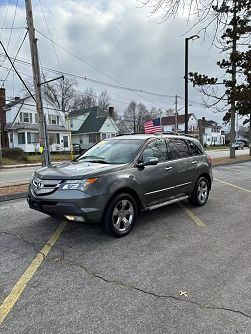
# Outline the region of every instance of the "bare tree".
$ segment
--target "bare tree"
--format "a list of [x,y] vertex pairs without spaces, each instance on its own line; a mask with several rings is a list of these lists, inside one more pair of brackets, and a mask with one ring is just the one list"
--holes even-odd
[[142,103],[138,103],[138,105],[135,101],[131,101],[121,117],[120,116],[118,124],[119,123],[121,127],[121,131],[132,133],[144,133],[144,123],[149,120],[152,119],[153,114],[150,113],[146,106]]
[[97,104],[97,94],[94,90],[93,88],[89,87],[82,92],[78,92],[75,97],[73,105],[73,110],[84,109],[96,106]]
[[98,105],[102,110],[107,111],[109,107],[110,103],[110,97],[105,89],[104,91],[102,91],[98,97]]
[[[76,93],[76,88],[77,84],[76,80],[66,78],[63,79],[60,79],[52,82],[46,83],[42,85],[42,93],[45,98],[54,106],[58,109],[63,111],[64,112],[68,112],[71,110]],[[43,75],[43,81],[45,82],[50,79],[49,78],[47,74]]]

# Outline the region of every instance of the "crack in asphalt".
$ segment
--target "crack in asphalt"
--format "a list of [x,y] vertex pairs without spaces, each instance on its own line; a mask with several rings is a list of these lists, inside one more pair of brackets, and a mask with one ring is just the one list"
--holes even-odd
[[[124,283],[120,281],[116,280],[108,279],[86,268],[85,266],[75,262],[67,261],[65,258],[65,251],[59,247],[54,245],[54,248],[58,248],[62,254],[62,256],[57,257],[53,260],[48,258],[46,259],[50,262],[62,262],[66,265],[79,268],[83,270],[90,276],[94,277],[103,281],[106,283],[113,284],[137,291],[156,298],[163,299],[172,299],[181,302],[186,303],[193,304],[201,308],[215,310],[220,310],[235,313],[243,316],[251,320],[251,316],[241,311],[225,307],[218,306],[206,305],[194,300],[181,298],[170,294],[160,294],[140,288],[128,283]],[[21,240],[25,243],[31,246],[38,253],[42,255],[45,260],[46,256],[44,253],[37,249],[34,243],[27,240],[23,237],[17,234],[4,231],[0,235],[8,235],[13,236]],[[46,245],[51,246],[48,242]]]
[[108,279],[88,269],[84,266],[78,263],[68,261],[64,259],[65,264],[70,266],[77,267],[85,271],[88,275],[99,279],[107,283],[116,284],[116,285],[125,287],[129,289],[132,289],[145,294],[156,298],[165,299],[171,299],[182,302],[187,303],[193,304],[201,308],[215,310],[220,310],[239,314],[249,319],[251,319],[251,315],[245,313],[239,310],[237,310],[225,307],[218,306],[206,305],[194,300],[180,298],[170,294],[157,294],[157,293],[140,288],[128,283],[124,283],[120,281],[116,280]]
[[[4,231],[0,232],[0,233],[2,236],[7,235],[13,236],[20,240],[21,240],[26,244],[30,245],[35,251],[36,252],[42,255],[44,260],[46,257],[46,256],[43,252],[36,248],[36,247],[35,243],[27,240],[22,236],[14,233]],[[57,258],[61,260],[63,260],[64,259],[65,251],[59,247],[54,245],[53,248],[55,248],[59,249],[62,254],[63,255]],[[47,245],[48,246],[53,246],[47,242],[43,247]],[[49,258],[48,260],[50,261]]]

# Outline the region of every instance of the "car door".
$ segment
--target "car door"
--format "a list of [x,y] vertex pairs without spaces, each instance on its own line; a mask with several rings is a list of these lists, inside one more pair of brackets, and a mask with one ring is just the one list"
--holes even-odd
[[148,144],[144,149],[139,160],[143,162],[147,159],[145,158],[153,157],[157,157],[159,161],[157,165],[151,166],[146,166],[140,170],[141,185],[143,192],[145,205],[149,205],[167,200],[169,197],[173,196],[175,185],[173,180],[174,170],[172,166],[173,165],[172,161],[168,161],[169,157],[167,149],[167,144],[164,138],[155,139]]
[[194,181],[196,177],[197,159],[198,158],[194,157],[188,144],[186,140],[181,138],[168,138],[168,147],[172,161],[174,165],[173,167],[175,171],[174,179],[175,187],[175,195],[179,195],[191,193],[193,189],[194,185]]

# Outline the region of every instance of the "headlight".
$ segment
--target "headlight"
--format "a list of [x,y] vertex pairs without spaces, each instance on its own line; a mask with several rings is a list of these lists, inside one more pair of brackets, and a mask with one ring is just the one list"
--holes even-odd
[[30,177],[30,182],[29,182],[31,185],[35,176],[35,172],[33,172],[31,178]]
[[87,187],[87,186],[96,182],[97,180],[97,178],[89,178],[91,179],[77,180],[66,180],[62,188],[64,190],[77,190],[84,191]]

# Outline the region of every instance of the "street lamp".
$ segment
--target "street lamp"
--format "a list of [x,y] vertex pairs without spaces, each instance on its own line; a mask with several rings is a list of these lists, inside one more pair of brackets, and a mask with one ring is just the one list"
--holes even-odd
[[189,133],[188,132],[188,44],[189,40],[194,40],[200,38],[198,35],[194,35],[187,38],[185,38],[185,134]]

